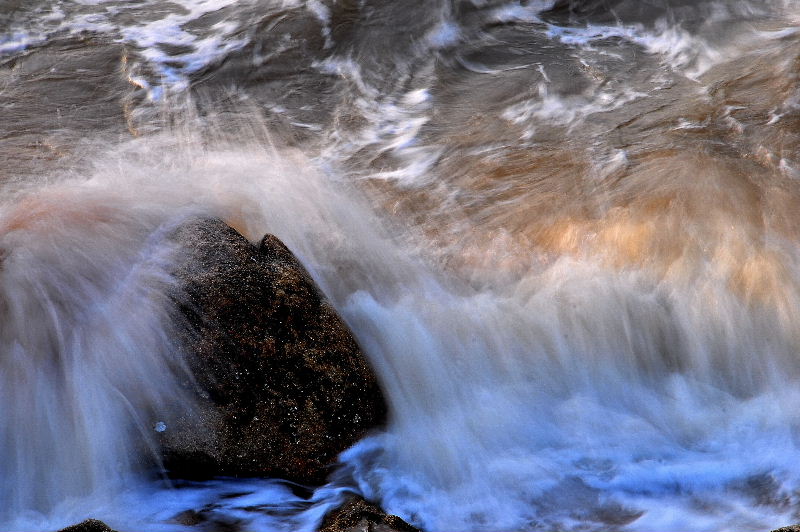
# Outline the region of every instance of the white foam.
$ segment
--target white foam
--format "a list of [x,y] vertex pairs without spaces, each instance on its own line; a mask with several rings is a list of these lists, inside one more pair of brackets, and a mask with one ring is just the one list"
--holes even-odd
[[319,0],[308,0],[307,7],[316,17],[322,25],[322,34],[325,39],[325,49],[330,48],[334,45],[331,37],[330,18],[330,11],[328,7]]
[[443,147],[419,144],[418,139],[423,127],[429,122],[433,102],[427,88],[415,88],[398,95],[387,97],[381,96],[378,90],[364,81],[359,64],[351,60],[328,59],[316,66],[324,72],[334,72],[348,79],[360,94],[353,103],[369,125],[352,136],[339,139],[326,148],[321,158],[330,162],[340,161],[367,147],[379,153],[390,154],[398,164],[396,168],[377,171],[370,174],[374,178],[391,180],[403,185],[424,186],[432,177],[429,171],[439,159],[443,151]]
[[490,20],[503,23],[510,22],[541,22],[539,15],[541,12],[552,8],[556,2],[555,0],[534,0],[527,2],[523,5],[519,1],[509,2],[491,10],[489,16]]
[[44,39],[39,36],[35,36],[21,32],[16,32],[10,35],[0,36],[0,55],[8,54],[9,55],[20,52],[35,44],[40,42]]
[[659,56],[665,64],[674,70],[680,71],[694,80],[726,57],[721,50],[714,48],[701,38],[693,35],[678,26],[670,25],[662,20],[652,30],[640,25],[622,25],[606,26],[588,25],[584,27],[564,27],[549,25],[547,35],[566,44],[578,46],[587,46],[595,42],[611,38],[620,38],[639,45],[649,53]]
[[514,123],[526,125],[525,134],[526,138],[531,138],[542,125],[551,125],[572,127],[579,123],[587,117],[594,114],[612,111],[640,98],[644,98],[648,95],[628,88],[617,91],[607,89],[598,91],[588,96],[571,96],[567,97],[551,93],[546,83],[540,83],[538,97],[523,101],[509,106],[501,115],[504,119]]
[[[146,2],[140,5],[125,5],[111,0],[80,0],[79,4],[95,7],[90,13],[64,9],[64,4],[56,4],[43,16],[25,23],[34,27],[28,32],[15,32],[0,41],[0,53],[15,53],[44,42],[52,36],[66,33],[76,35],[85,32],[105,34],[116,40],[135,46],[156,71],[159,78],[142,86],[152,87],[151,97],[155,99],[163,89],[159,84],[178,91],[187,87],[187,76],[217,61],[229,53],[246,45],[248,40],[245,34],[239,35],[240,25],[235,19],[224,20],[198,33],[185,29],[186,24],[210,13],[235,6],[240,9],[254,0],[176,0],[173,4],[181,9],[157,19],[129,24],[120,23],[122,14],[135,17],[137,11],[147,15],[155,6],[155,2]],[[172,56],[161,49],[160,44],[187,47],[190,51]],[[287,6],[292,2],[283,2]]]
[[457,44],[461,37],[461,32],[460,27],[456,23],[448,21],[443,21],[430,31],[427,38],[432,49],[441,49],[453,46]]

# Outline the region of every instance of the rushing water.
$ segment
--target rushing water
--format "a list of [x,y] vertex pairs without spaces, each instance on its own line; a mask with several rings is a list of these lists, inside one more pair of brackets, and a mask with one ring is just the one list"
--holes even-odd
[[[52,530],[93,515],[122,530],[192,530],[173,518],[187,509],[203,513],[207,529],[312,530],[346,492],[357,492],[426,530],[765,530],[800,520],[800,140],[800,5],[794,0],[531,0],[1,0],[0,5],[0,309],[0,530]],[[216,214],[253,239],[272,231],[298,254],[350,325],[383,383],[391,409],[391,424],[345,452],[329,483],[307,496],[279,478],[168,483],[158,477],[152,436],[194,405],[178,391],[187,376],[174,328],[181,325],[167,297],[172,244],[164,237],[185,215]]]

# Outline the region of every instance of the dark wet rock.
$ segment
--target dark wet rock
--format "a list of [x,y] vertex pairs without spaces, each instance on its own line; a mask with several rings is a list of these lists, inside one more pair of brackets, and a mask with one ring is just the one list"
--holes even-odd
[[60,532],[116,532],[100,520],[93,519],[88,519],[76,525],[70,526],[59,531]]
[[419,532],[419,530],[395,515],[389,515],[377,506],[366,501],[362,497],[354,496],[347,501],[344,505],[327,515],[324,520],[319,532]]
[[[217,511],[213,504],[210,504],[199,510],[188,510],[181,512],[173,517],[170,521],[177,524],[196,530],[206,532],[242,532],[247,529],[243,525],[243,521],[233,516],[226,515]],[[240,508],[244,511],[248,511],[248,508]]]
[[193,510],[186,510],[174,516],[172,519],[175,523],[181,524],[187,526],[195,526],[204,522],[205,522],[204,516],[200,512]]
[[280,477],[304,483],[320,483],[338,454],[385,420],[386,407],[375,377],[350,332],[292,253],[274,236],[266,235],[258,248],[220,220],[204,219],[184,223],[173,236],[183,251],[175,273],[182,286],[175,296],[193,332],[186,335],[191,368],[203,395],[199,418],[185,419],[158,434],[164,447],[165,465],[174,477],[201,478],[218,475]]

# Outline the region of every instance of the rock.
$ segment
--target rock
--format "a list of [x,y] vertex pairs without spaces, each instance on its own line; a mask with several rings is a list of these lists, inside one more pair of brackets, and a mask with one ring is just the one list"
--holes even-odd
[[321,484],[337,455],[385,420],[386,408],[378,383],[350,332],[293,254],[275,237],[267,234],[257,247],[219,219],[194,219],[183,224],[173,236],[182,251],[174,273],[181,285],[174,295],[189,326],[185,338],[190,366],[203,395],[199,418],[187,418],[157,434],[163,446],[165,465],[173,477],[204,478],[212,476],[264,476],[284,478],[302,483]]
[[771,531],[774,532],[800,532],[800,525],[792,525],[784,527]]
[[343,506],[327,515],[324,520],[319,532],[419,532],[419,530],[395,515],[389,515],[377,506],[367,502],[362,497],[354,496],[347,501]]
[[60,532],[116,532],[103,522],[95,519],[88,519],[75,525],[70,526],[59,531]]
[[200,512],[193,510],[186,510],[174,516],[172,519],[173,522],[186,526],[195,526],[202,523],[206,522],[205,518]]

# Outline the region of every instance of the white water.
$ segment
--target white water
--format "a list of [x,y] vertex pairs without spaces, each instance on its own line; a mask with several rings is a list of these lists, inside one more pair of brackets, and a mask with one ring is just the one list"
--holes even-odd
[[[279,485],[251,483],[252,496],[234,498],[213,511],[276,527],[310,529],[348,484],[426,530],[603,527],[620,516],[635,530],[744,530],[790,521],[798,478],[794,468],[800,399],[795,328],[771,314],[756,314],[710,274],[686,284],[615,271],[591,260],[532,261],[527,274],[512,282],[477,289],[448,279],[399,242],[345,185],[334,184],[299,155],[275,153],[263,145],[209,150],[188,138],[139,140],[103,156],[89,179],[72,178],[10,202],[3,210],[4,236],[3,300],[14,320],[4,321],[4,400],[5,474],[4,521],[15,529],[55,528],[90,513],[124,529],[136,529],[221,494],[247,489],[223,482],[147,498],[148,487],[133,489],[149,453],[134,446],[174,409],[190,408],[173,395],[181,371],[170,339],[168,302],[161,296],[169,250],[160,244],[159,230],[186,211],[218,213],[252,236],[273,231],[298,253],[349,322],[383,381],[394,417],[386,433],[360,443],[345,455],[343,475],[305,516],[270,521],[242,510],[253,497],[278,507],[309,508]],[[166,144],[177,154],[167,164],[159,157]],[[132,497],[139,501],[133,513],[125,509]]]
[[149,447],[154,424],[192,408],[178,384],[188,376],[173,340],[175,334],[165,292],[171,281],[167,274],[170,249],[163,241],[160,211],[144,204],[133,207],[105,189],[82,185],[55,186],[6,203],[0,212],[2,262],[0,303],[4,312],[1,330],[3,370],[0,376],[2,458],[0,462],[2,519],[8,529],[22,529],[42,519],[36,512],[60,515],[79,499],[107,500],[156,464]]

